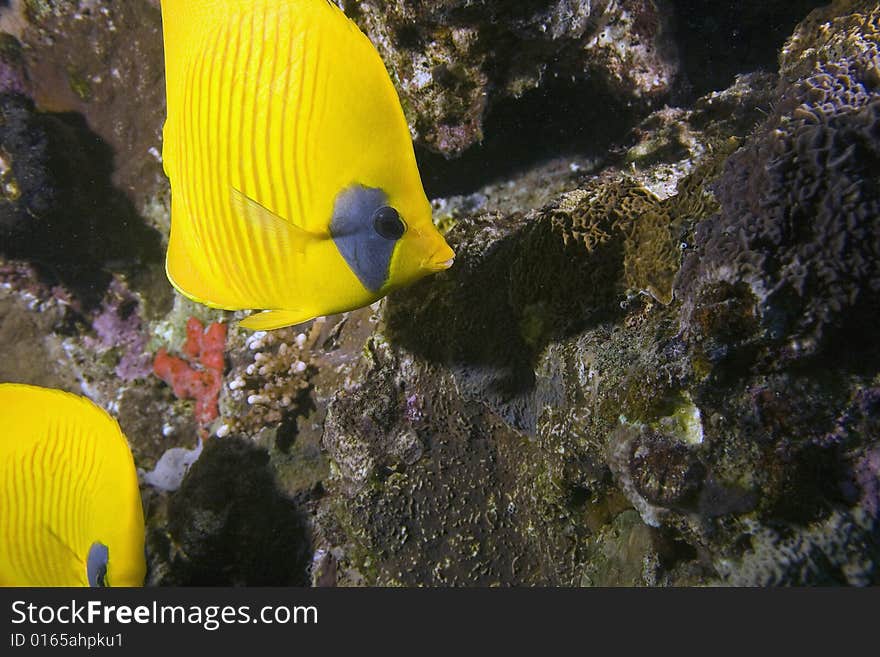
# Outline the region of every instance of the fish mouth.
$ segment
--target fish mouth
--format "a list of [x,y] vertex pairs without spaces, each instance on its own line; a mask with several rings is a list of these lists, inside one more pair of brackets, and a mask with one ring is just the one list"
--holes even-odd
[[430,257],[424,259],[421,265],[423,269],[433,272],[437,272],[447,270],[453,265],[455,258],[455,252],[444,241],[440,247],[434,251]]
[[433,260],[429,260],[424,263],[424,268],[429,270],[435,272],[443,271],[448,269],[454,264],[454,257],[441,261]]

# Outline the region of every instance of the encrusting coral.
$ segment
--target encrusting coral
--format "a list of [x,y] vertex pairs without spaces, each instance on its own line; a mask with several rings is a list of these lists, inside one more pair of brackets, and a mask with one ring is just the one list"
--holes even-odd
[[[696,302],[720,284],[747,283],[765,331],[792,355],[815,353],[832,333],[844,330],[863,335],[880,302],[880,193],[874,181],[880,158],[880,61],[874,34],[873,46],[861,49],[851,58],[827,61],[828,51],[810,52],[812,67],[804,77],[783,83],[775,110],[745,147],[730,157],[714,188],[722,211],[698,227],[696,238],[698,250],[689,256],[681,276],[681,293]],[[804,68],[790,65],[790,72]]]
[[164,347],[159,349],[153,363],[153,372],[170,386],[179,399],[195,399],[195,416],[201,431],[205,433],[208,426],[218,415],[218,397],[221,389],[223,373],[225,367],[224,356],[227,328],[225,323],[214,323],[206,328],[197,318],[192,317],[188,320],[186,328],[187,337],[182,349],[187,358],[169,355]]

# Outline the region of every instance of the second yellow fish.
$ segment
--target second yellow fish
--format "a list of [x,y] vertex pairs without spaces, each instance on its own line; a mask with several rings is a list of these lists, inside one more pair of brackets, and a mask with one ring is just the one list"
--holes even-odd
[[272,329],[367,305],[394,289],[452,265],[454,253],[432,223],[430,205],[423,190],[408,129],[394,86],[375,48],[341,10],[327,0],[162,0],[166,67],[167,119],[164,131],[163,162],[172,187],[172,226],[165,268],[171,282],[184,296],[216,308],[266,310],[240,322],[247,329]]
[[130,448],[115,419],[87,399],[63,391],[3,382],[0,386],[0,420],[4,429],[0,439],[0,586],[141,586],[145,577],[144,520],[136,470]]

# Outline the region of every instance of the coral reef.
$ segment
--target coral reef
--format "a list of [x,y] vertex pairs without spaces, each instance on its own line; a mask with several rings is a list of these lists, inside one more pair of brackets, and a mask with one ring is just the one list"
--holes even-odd
[[596,86],[627,102],[651,101],[669,92],[678,69],[674,44],[669,37],[666,17],[654,0],[601,1],[588,3],[560,0],[545,2],[468,2],[456,0],[405,2],[343,1],[337,3],[350,13],[376,45],[395,76],[414,135],[419,142],[446,155],[455,155],[482,139],[484,116],[491,105],[506,97],[518,97],[557,78],[598,81]]
[[159,234],[145,226],[128,199],[112,186],[113,158],[108,146],[92,134],[79,115],[38,112],[30,99],[16,94],[2,94],[0,98],[0,174],[5,190],[0,212],[0,248],[5,256],[30,260],[37,264],[43,277],[50,282],[60,282],[90,306],[97,303],[111,278],[108,269],[136,268],[143,263],[160,261]]
[[203,431],[218,415],[218,398],[222,383],[223,372],[225,368],[224,356],[227,327],[224,323],[213,323],[206,328],[197,318],[191,317],[186,324],[187,339],[183,346],[184,358],[169,355],[165,348],[160,348],[153,362],[153,373],[170,386],[178,398],[195,400],[195,417]]
[[222,432],[236,432],[242,427],[248,427],[250,431],[265,427],[276,427],[285,421],[289,421],[307,412],[309,403],[311,354],[320,324],[314,325],[308,336],[291,328],[269,332],[260,331],[246,336],[242,349],[236,350],[237,357],[232,363],[227,379],[228,394],[224,402],[224,416],[226,423]]
[[880,198],[873,180],[880,156],[877,123],[880,116],[880,80],[876,76],[878,57],[876,48],[861,51],[857,57],[824,62],[803,78],[783,84],[774,114],[764,123],[748,145],[730,157],[715,187],[722,209],[716,217],[697,227],[698,252],[691,253],[681,276],[683,295],[695,300],[685,329],[697,335],[701,329],[693,314],[704,296],[724,285],[747,284],[764,332],[791,356],[813,354],[835,336],[872,340],[865,332],[880,303]]
[[[761,75],[737,81],[728,92],[709,94],[687,112],[663,110],[643,121],[625,158],[636,169],[626,174],[607,171],[534,212],[457,218],[448,235],[458,254],[456,269],[390,297],[363,369],[331,403],[323,438],[336,467],[329,492],[347,499],[318,520],[326,535],[340,537],[320,547],[334,559],[337,580],[391,583],[474,581],[458,531],[469,537],[490,579],[505,571],[507,583],[750,584],[875,583],[877,536],[873,474],[875,433],[865,427],[865,387],[876,373],[869,333],[877,317],[874,123],[871,53],[826,64],[794,82]],[[481,525],[502,492],[511,502],[504,525]],[[454,490],[470,517],[450,516],[441,492]],[[423,533],[429,518],[442,518],[446,536]],[[639,296],[617,305],[625,289],[647,292],[666,307]],[[419,400],[419,423],[406,419],[409,398]],[[450,555],[434,572],[425,572],[435,553]],[[503,555],[492,546],[501,532],[510,532]],[[839,360],[838,336],[846,336],[848,359]],[[519,458],[509,461],[503,445],[517,444]],[[467,484],[479,462],[481,487]],[[773,296],[788,280],[791,293]],[[424,426],[455,419],[441,430]],[[469,450],[448,452],[466,439]],[[813,370],[801,363],[821,356]],[[416,491],[430,485],[427,501]]]
[[[876,58],[878,53],[880,9],[874,4],[860,0],[834,0],[825,7],[816,10],[800,23],[782,48],[780,55],[780,72],[789,82],[808,77],[825,64],[855,59],[863,61],[867,58]],[[869,78],[875,75],[868,69]]]
[[0,378],[54,386],[86,394],[120,419],[139,469],[147,515],[149,584],[686,586],[691,585],[875,585],[880,582],[880,366],[875,334],[880,311],[880,9],[866,0],[744,2],[722,7],[686,0],[339,2],[378,46],[400,91],[438,223],[456,252],[456,265],[363,309],[276,331],[249,333],[234,324],[243,315],[205,308],[174,294],[163,273],[160,244],[168,229],[168,190],[157,161],[163,107],[158,2],[11,2],[0,18],[19,10],[16,34],[0,43]]

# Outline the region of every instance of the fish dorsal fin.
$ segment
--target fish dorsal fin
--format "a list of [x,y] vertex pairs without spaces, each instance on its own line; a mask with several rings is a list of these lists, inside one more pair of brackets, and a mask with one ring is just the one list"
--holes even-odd
[[233,208],[237,216],[244,220],[257,234],[265,235],[276,241],[284,252],[305,253],[309,246],[315,243],[330,238],[329,234],[318,233],[305,230],[273,212],[252,198],[237,189],[232,188],[231,194]]
[[301,310],[270,310],[265,312],[256,313],[239,322],[239,326],[246,329],[253,330],[271,330],[288,326],[299,324],[314,318],[316,314]]

